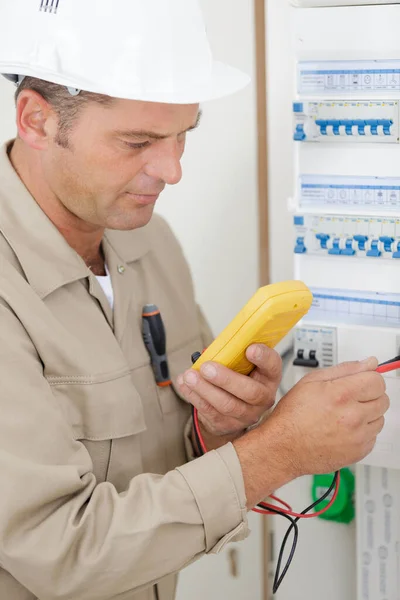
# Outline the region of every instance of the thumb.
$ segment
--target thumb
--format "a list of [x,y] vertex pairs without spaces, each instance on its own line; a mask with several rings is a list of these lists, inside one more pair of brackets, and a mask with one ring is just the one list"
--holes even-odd
[[370,357],[362,361],[345,362],[333,367],[321,369],[313,373],[306,376],[308,381],[330,381],[342,378],[359,373],[369,371],[375,371],[378,366],[378,360],[374,357]]

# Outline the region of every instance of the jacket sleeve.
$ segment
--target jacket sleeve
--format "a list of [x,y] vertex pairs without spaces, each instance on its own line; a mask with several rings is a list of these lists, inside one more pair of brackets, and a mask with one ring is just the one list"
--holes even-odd
[[227,445],[162,476],[143,474],[132,479],[128,489],[121,494],[108,482],[96,484],[90,456],[83,444],[75,440],[44,376],[41,361],[23,326],[9,308],[0,301],[0,415],[0,472],[1,484],[0,507],[0,565],[36,596],[43,600],[101,600],[149,585],[167,574],[175,572],[205,553],[217,552],[230,540],[237,541],[247,536],[246,501],[240,464],[233,446]]

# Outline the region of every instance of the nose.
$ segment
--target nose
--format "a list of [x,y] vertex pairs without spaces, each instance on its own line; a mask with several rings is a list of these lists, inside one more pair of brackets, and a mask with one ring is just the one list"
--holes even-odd
[[182,176],[181,160],[183,152],[182,144],[176,139],[165,139],[154,144],[154,148],[149,160],[146,165],[145,170],[146,174],[151,177],[162,181],[169,185],[175,185],[181,180]]

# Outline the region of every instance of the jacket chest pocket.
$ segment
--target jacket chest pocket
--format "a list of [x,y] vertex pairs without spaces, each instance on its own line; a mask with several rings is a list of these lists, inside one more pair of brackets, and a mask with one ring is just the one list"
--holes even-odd
[[[118,440],[132,437],[146,430],[143,408],[140,396],[133,383],[130,370],[126,369],[115,373],[93,376],[81,376],[71,377],[54,376],[47,378],[56,398],[60,403],[66,419],[70,425],[75,439],[81,441],[87,449],[93,462],[93,471],[98,482],[109,480],[109,476],[119,471],[118,465],[121,457],[113,450],[113,444]],[[142,472],[142,462],[139,447],[135,450],[132,445],[132,455],[129,459],[130,471],[129,478]]]

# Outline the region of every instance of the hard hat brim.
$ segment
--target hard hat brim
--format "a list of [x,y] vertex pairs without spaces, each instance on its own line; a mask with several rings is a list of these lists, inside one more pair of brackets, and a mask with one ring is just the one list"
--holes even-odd
[[0,73],[11,81],[16,82],[19,75],[33,77],[68,87],[122,99],[174,104],[191,104],[202,103],[224,97],[237,92],[246,87],[251,81],[250,77],[242,71],[218,61],[214,61],[210,77],[206,80],[200,81],[195,86],[192,81],[187,89],[160,90],[152,89],[133,89],[129,90],[116,88],[109,82],[103,85],[81,79],[69,78],[63,74],[53,73],[46,70],[41,70],[36,66],[3,64],[0,59]]

